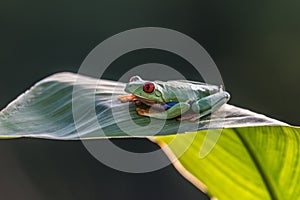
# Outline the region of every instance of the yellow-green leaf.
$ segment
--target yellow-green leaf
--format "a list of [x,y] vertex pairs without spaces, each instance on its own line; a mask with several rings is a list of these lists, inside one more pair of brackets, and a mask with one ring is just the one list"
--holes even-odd
[[[200,148],[204,140],[206,134],[211,134],[211,131],[201,131],[179,135],[176,136],[176,140],[165,150],[169,157],[178,154],[178,149],[183,146],[190,143],[189,138],[194,138],[192,143],[184,154],[174,163],[175,167],[193,183],[198,187],[204,191],[208,191],[208,194],[221,200],[244,199],[242,200],[259,199],[276,199],[281,200],[300,199],[300,129],[295,127],[281,126],[260,126],[258,127],[226,128],[222,130],[221,136],[211,152],[204,158],[199,157]],[[175,135],[155,137],[156,142],[161,146],[165,146],[173,140]]]

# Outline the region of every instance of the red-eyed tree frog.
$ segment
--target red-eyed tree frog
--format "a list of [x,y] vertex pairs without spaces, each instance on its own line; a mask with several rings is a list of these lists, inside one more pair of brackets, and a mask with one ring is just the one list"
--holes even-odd
[[199,82],[185,80],[157,81],[149,81],[143,80],[138,76],[134,76],[130,78],[130,82],[126,84],[125,89],[126,92],[131,93],[128,95],[124,95],[118,97],[121,102],[135,101],[137,105],[145,104],[151,107],[151,109],[136,108],[136,110],[139,115],[151,117],[159,119],[168,119],[177,118],[179,121],[188,119],[191,121],[195,121],[201,117],[210,114],[227,102],[230,98],[229,92],[223,91],[222,87]]

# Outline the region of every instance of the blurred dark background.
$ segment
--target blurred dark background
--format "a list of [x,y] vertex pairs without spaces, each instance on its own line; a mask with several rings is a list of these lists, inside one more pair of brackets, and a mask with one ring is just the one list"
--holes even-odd
[[[133,28],[149,26],[170,28],[184,33],[198,41],[208,52],[216,63],[222,75],[226,88],[232,95],[231,104],[246,108],[295,125],[300,125],[299,93],[300,51],[300,1],[265,0],[261,1],[158,1],[73,1],[1,0],[0,5],[0,92],[0,108],[4,107],[38,80],[57,72],[67,71],[76,72],[84,58],[94,47],[107,38],[122,31]],[[187,181],[171,166],[156,172],[144,174],[129,174],[113,170],[98,162],[88,153],[80,142],[52,141],[34,139],[0,140],[0,199],[17,199],[147,199],[205,199],[204,195]],[[154,61],[172,66],[188,64],[172,55],[162,56],[161,52],[153,51],[144,51],[124,56],[113,63],[122,72],[122,66],[135,65]],[[143,139],[119,139],[116,143],[130,147],[135,151],[143,151],[157,148],[155,144]],[[118,79],[118,70],[105,73],[105,78]]]

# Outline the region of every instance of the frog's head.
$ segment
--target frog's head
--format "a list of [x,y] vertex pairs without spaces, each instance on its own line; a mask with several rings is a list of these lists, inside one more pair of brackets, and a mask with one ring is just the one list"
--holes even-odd
[[146,81],[142,79],[138,76],[134,76],[130,78],[129,83],[126,84],[125,91],[129,93],[133,94],[138,97],[146,99],[151,101],[160,102],[164,102],[163,98],[162,97],[161,86],[160,86],[154,82],[148,81]]

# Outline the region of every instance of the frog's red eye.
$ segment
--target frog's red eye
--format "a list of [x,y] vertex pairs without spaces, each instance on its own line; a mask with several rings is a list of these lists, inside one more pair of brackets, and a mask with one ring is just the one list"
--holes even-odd
[[152,93],[153,92],[155,87],[153,83],[149,82],[146,82],[143,87],[144,92],[148,93]]

